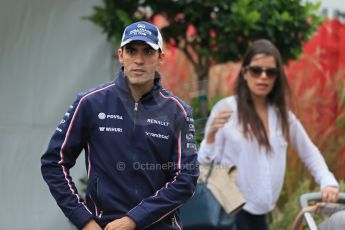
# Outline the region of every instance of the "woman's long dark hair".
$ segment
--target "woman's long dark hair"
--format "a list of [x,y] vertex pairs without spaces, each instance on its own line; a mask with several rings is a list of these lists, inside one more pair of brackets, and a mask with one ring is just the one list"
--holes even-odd
[[246,52],[243,59],[242,68],[237,79],[236,88],[235,90],[238,98],[238,117],[239,121],[242,126],[245,138],[249,138],[253,137],[258,141],[259,145],[265,147],[269,153],[271,150],[271,146],[268,137],[268,135],[260,118],[255,108],[251,94],[246,81],[244,78],[244,67],[248,66],[252,60],[253,57],[258,54],[262,54],[274,57],[279,72],[271,92],[267,96],[268,103],[274,106],[278,113],[284,137],[288,140],[289,135],[288,114],[287,102],[286,100],[290,98],[290,88],[283,68],[283,64],[281,56],[277,48],[269,41],[265,39],[261,39],[253,42]]

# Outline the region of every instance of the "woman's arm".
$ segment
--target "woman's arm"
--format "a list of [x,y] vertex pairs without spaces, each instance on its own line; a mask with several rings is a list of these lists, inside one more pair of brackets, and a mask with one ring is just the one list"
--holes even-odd
[[322,194],[323,200],[327,202],[334,202],[338,199],[339,193],[339,185],[333,174],[329,170],[323,157],[319,150],[310,139],[307,133],[302,125],[295,115],[290,112],[289,116],[290,128],[290,141],[293,146],[297,151],[300,157],[307,167],[311,173],[318,184],[320,185]]

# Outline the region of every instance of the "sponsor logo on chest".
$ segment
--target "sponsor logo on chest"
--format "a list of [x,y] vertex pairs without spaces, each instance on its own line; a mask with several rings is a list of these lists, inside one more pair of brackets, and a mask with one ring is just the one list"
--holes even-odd
[[99,127],[99,131],[102,132],[115,132],[119,133],[121,132],[122,134],[122,128],[114,127]]
[[161,133],[157,133],[147,132],[146,130],[145,134],[148,136],[155,138],[163,139],[167,140],[169,139],[169,135],[159,134]]
[[163,126],[169,126],[169,122],[158,120],[150,118],[148,120],[147,118],[147,123],[152,124],[157,124]]
[[114,114],[106,114],[102,112],[101,111],[98,115],[98,117],[100,120],[109,119],[123,120],[123,119],[122,115]]

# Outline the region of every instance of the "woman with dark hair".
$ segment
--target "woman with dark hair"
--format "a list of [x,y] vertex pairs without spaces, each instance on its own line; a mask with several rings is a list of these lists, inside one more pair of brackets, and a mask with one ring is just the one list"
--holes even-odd
[[213,161],[217,164],[234,165],[238,168],[237,184],[247,202],[241,211],[237,214],[236,223],[238,230],[267,229],[266,214],[273,209],[279,197],[283,184],[286,165],[286,155],[288,143],[292,145],[298,152],[299,156],[308,168],[321,188],[323,200],[327,202],[336,202],[339,195],[339,186],[335,178],[328,168],[319,150],[312,142],[300,122],[293,113],[289,110],[287,100],[290,94],[290,90],[287,79],[283,69],[283,63],[278,49],[268,40],[262,39],[255,41],[248,49],[244,57],[241,70],[237,79],[235,95],[220,100],[213,108],[205,129],[205,137],[200,146],[198,158],[201,163],[209,163]]

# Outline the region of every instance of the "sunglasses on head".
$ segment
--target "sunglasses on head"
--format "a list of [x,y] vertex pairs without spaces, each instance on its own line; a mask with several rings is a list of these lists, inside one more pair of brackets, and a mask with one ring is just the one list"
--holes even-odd
[[266,68],[259,66],[248,66],[244,69],[249,71],[251,76],[255,78],[259,78],[263,72],[265,72],[267,77],[271,79],[277,77],[278,73],[279,75],[279,70],[276,68]]

